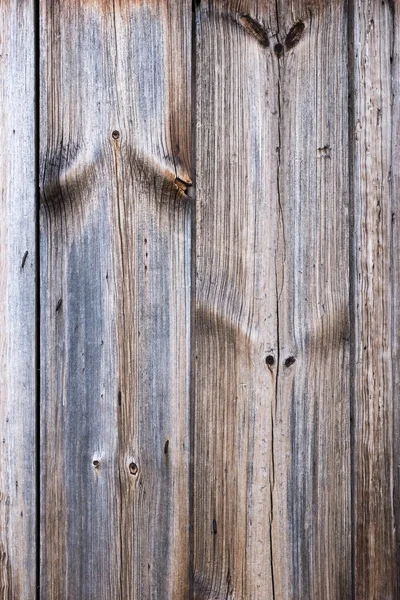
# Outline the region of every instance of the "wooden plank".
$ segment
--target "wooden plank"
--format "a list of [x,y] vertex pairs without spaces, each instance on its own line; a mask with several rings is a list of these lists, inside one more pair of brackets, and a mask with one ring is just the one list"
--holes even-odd
[[194,598],[247,598],[263,600],[267,598],[351,598],[349,352],[348,267],[349,263],[347,73],[347,15],[344,2],[292,1],[290,12],[286,3],[231,2],[203,2],[197,12],[196,299],[194,341]]
[[270,562],[269,530],[271,461],[271,412],[275,397],[275,366],[266,364],[266,357],[277,360],[277,328],[275,259],[278,229],[277,202],[277,148],[279,144],[276,91],[277,87],[276,63],[264,41],[262,18],[275,18],[256,9],[256,2],[247,3],[245,14],[251,16],[241,17],[234,2],[228,2],[223,5],[202,2],[197,14],[197,117],[196,170],[196,266],[194,393],[194,598],[272,598],[273,583]]
[[188,492],[188,356],[190,277],[190,206],[186,189],[190,183],[190,104],[191,4],[186,0],[174,2],[78,0],[63,2],[48,0],[41,2],[41,175],[43,204],[41,214],[42,387],[42,444],[41,581],[43,598],[115,599],[186,598],[188,594],[189,561]]
[[397,2],[355,1],[354,12],[354,198],[354,307],[355,339],[354,396],[354,459],[355,597],[370,600],[379,598],[394,599],[399,597],[399,547],[396,543],[395,507],[398,525],[399,511],[398,498],[398,429],[397,404],[399,391],[398,382],[398,300],[397,296],[399,275],[397,224],[398,218],[397,179],[399,113],[398,108],[398,25],[399,19]]
[[36,427],[36,317],[36,271],[35,222],[36,218],[35,145],[35,70],[33,1],[0,2],[0,124],[0,171],[1,175],[0,218],[0,422],[0,597],[6,600],[30,600],[36,596]]
[[399,74],[400,46],[400,8],[397,3],[392,3],[392,39],[393,45],[390,59],[392,68],[391,72],[392,114],[391,149],[391,162],[390,181],[392,221],[391,250],[391,274],[392,278],[391,297],[392,312],[391,333],[391,346],[393,377],[393,431],[394,431],[392,452],[393,460],[391,467],[393,471],[393,503],[395,535],[395,551],[392,558],[394,566],[396,580],[393,586],[395,596],[399,594],[400,586],[400,474],[399,461],[395,459],[400,455],[400,412],[398,408],[398,400],[400,396],[400,259],[400,233],[399,228],[400,218],[398,196],[398,191],[400,187],[400,170],[395,166],[400,164],[400,78]]
[[276,517],[273,522],[274,550],[277,558],[276,579],[276,598],[350,599],[352,595],[351,536],[350,392],[349,243],[348,84],[347,2],[297,2],[290,14],[286,1],[280,3],[279,24],[287,36],[281,70],[281,160],[282,234],[280,239],[281,293],[278,304],[279,316],[279,351],[281,363],[277,384],[274,505]]

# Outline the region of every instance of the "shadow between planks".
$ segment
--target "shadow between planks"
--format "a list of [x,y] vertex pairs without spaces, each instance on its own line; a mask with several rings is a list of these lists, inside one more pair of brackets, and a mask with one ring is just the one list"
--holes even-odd
[[0,2],[0,113],[1,121],[0,320],[0,598],[7,600],[58,599],[201,600],[395,600],[399,598],[399,310],[398,177],[399,147],[399,4],[388,0],[196,1],[102,0]]

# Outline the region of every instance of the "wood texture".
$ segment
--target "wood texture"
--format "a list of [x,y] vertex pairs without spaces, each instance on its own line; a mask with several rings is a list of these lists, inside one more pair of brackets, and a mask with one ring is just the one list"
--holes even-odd
[[[274,542],[277,569],[276,597],[343,599],[351,599],[351,502],[349,368],[350,362],[349,283],[349,225],[348,80],[344,75],[347,71],[347,15],[345,2],[298,2],[293,15],[289,14],[285,1],[280,4],[280,26],[286,31],[295,23],[304,22],[305,29],[297,45],[285,51],[281,73],[281,196],[283,233],[281,237],[282,291],[278,302],[279,320],[278,339],[281,364],[277,386],[275,462],[276,466]],[[290,366],[291,356],[297,361]]]
[[197,14],[196,270],[194,385],[194,597],[198,600],[215,599],[318,598],[352,598],[351,572],[349,345],[349,265],[347,67],[347,14],[344,2],[312,2],[269,2],[202,2]]
[[[400,150],[399,3],[395,0],[195,0],[112,0],[45,0],[36,4],[40,21],[35,28],[34,2],[0,0],[0,209],[0,600],[47,600],[397,600],[400,595],[400,413],[398,403],[400,388],[400,274],[398,194]],[[40,516],[37,509],[37,406],[40,410]],[[37,346],[37,292],[40,262],[40,350]],[[35,111],[35,72],[40,74],[40,116]],[[40,357],[40,395],[37,399],[37,366]],[[40,220],[40,260],[37,246],[37,216]],[[35,204],[39,176],[40,208]],[[39,166],[36,144],[39,124]]]
[[0,197],[0,378],[0,597],[5,600],[29,600],[35,597],[36,577],[36,394],[36,314],[35,272],[36,260],[35,233],[36,206],[35,189],[35,99],[34,58],[34,24],[33,1],[20,2],[0,2],[0,147],[1,192]]
[[187,189],[190,184],[190,104],[191,6],[187,0],[170,2],[47,0],[41,3],[41,181],[42,185],[41,238],[42,357],[41,538],[41,598],[114,599],[186,598],[188,594],[189,558],[188,475],[189,471],[188,386],[189,376],[190,206]]
[[392,398],[393,438],[389,439],[392,444],[391,468],[393,473],[393,487],[388,492],[393,498],[393,517],[389,511],[389,516],[395,529],[395,543],[390,543],[394,555],[388,559],[393,562],[394,577],[393,586],[394,594],[399,593],[400,587],[400,470],[397,458],[400,454],[400,412],[399,408],[400,388],[400,256],[399,250],[400,246],[399,224],[400,220],[398,193],[400,186],[400,171],[396,165],[400,165],[400,105],[399,101],[400,91],[399,61],[400,57],[400,8],[398,3],[391,5],[392,11],[392,51],[390,59],[391,63],[391,114],[392,118],[390,186],[391,198],[391,221],[392,233],[390,241],[391,281],[391,297],[392,309],[391,332],[391,363],[393,378]]
[[399,81],[398,63],[399,49],[399,3],[369,1],[355,3],[354,20],[354,215],[354,291],[355,335],[354,408],[355,421],[354,436],[354,465],[355,597],[367,600],[382,598],[393,600],[399,597],[399,546],[398,533],[399,503],[399,425],[398,410],[399,388],[398,347],[399,343],[398,310],[399,253],[397,228],[398,216],[398,160],[399,111],[398,107]]

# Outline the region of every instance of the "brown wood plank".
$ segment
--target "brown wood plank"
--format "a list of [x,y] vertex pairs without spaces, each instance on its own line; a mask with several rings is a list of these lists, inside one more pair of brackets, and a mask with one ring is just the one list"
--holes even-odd
[[264,15],[254,2],[248,2],[242,18],[235,3],[230,2],[222,4],[202,3],[197,14],[196,252],[195,352],[194,375],[195,394],[194,411],[194,598],[272,598],[273,585],[270,561],[269,531],[271,464],[271,412],[275,397],[275,366],[266,364],[267,355],[271,362],[277,360],[277,333],[275,256],[278,232],[277,187],[277,147],[279,143],[276,94],[277,84],[277,67],[275,58],[265,44],[263,17],[274,21],[274,15]]
[[398,365],[398,283],[399,273],[397,224],[398,220],[398,146],[399,118],[398,99],[399,9],[398,2],[355,1],[354,12],[354,294],[355,350],[354,389],[354,457],[355,597],[370,600],[383,598],[393,600],[399,598],[399,555],[395,515],[399,518],[398,483],[399,472]]
[[293,2],[261,3],[249,2],[202,2],[197,13],[196,292],[194,343],[194,599],[225,598],[264,600],[268,598],[351,599],[349,335],[349,261],[347,73],[347,16],[345,2]]
[[390,59],[392,67],[391,76],[392,98],[391,167],[390,175],[392,215],[391,258],[391,264],[392,286],[391,290],[392,314],[391,330],[392,344],[391,352],[392,356],[393,380],[393,460],[392,464],[393,474],[393,501],[395,536],[395,552],[392,558],[396,577],[393,587],[396,594],[400,589],[400,473],[399,462],[395,460],[400,454],[400,412],[399,408],[400,388],[400,256],[400,236],[399,227],[400,219],[398,193],[400,186],[400,169],[395,165],[400,165],[400,80],[399,72],[400,58],[400,6],[394,2],[391,7],[393,11],[392,15],[393,19],[392,24],[393,45]]
[[280,4],[279,24],[287,34],[281,74],[281,160],[282,234],[280,239],[281,275],[281,295],[278,303],[281,368],[279,373],[276,412],[276,481],[274,499],[276,518],[273,523],[274,547],[277,558],[276,597],[346,599],[352,598],[351,529],[350,408],[349,233],[348,102],[347,2],[297,2],[290,15],[283,0]]
[[1,284],[0,303],[0,597],[5,600],[30,600],[35,597],[36,579],[36,380],[36,258],[35,235],[36,206],[35,157],[35,70],[33,1],[0,2],[0,163],[1,183],[0,206],[0,280]]
[[187,598],[189,570],[188,464],[189,460],[188,419],[188,358],[190,275],[190,204],[185,190],[190,183],[190,104],[191,4],[186,0],[174,2],[77,0],[41,2],[41,158],[42,206],[41,216],[42,386],[42,458],[41,567],[42,598],[113,599]]

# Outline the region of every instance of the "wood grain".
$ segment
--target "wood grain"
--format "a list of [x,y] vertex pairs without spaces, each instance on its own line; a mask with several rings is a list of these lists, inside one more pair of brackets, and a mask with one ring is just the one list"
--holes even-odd
[[355,2],[354,13],[354,252],[354,309],[355,335],[354,404],[354,459],[355,597],[367,600],[382,598],[393,600],[400,595],[398,534],[399,504],[398,498],[399,486],[399,437],[398,400],[399,396],[398,339],[398,289],[399,274],[397,221],[398,217],[398,140],[399,118],[398,104],[399,82],[398,64],[399,46],[398,24],[399,20],[398,3],[369,1]]
[[[53,599],[267,600],[394,600],[400,595],[399,394],[400,267],[397,198],[400,124],[398,2],[383,0],[281,0],[167,1],[139,0],[45,0],[40,3],[41,367],[41,597]],[[0,492],[0,597],[33,598],[35,582],[35,230],[33,9],[28,0],[17,7],[1,2],[0,72],[8,86],[0,89],[3,146],[0,239],[0,271],[6,292],[0,299],[1,421]]]
[[196,285],[194,347],[194,599],[199,600],[225,598],[264,600],[268,598],[335,599],[352,598],[350,488],[349,313],[349,265],[347,71],[347,16],[345,2],[304,2],[272,4],[230,1],[202,3],[197,13],[196,261]]
[[281,364],[277,386],[275,442],[275,471],[273,539],[276,564],[276,598],[350,599],[352,595],[351,535],[350,397],[349,248],[348,85],[347,74],[347,15],[345,2],[298,2],[293,13],[289,13],[285,2],[280,2],[279,27],[286,32],[280,77],[281,130],[280,193],[282,207],[280,249],[281,292],[278,303],[279,321],[278,335]]
[[392,101],[391,112],[392,116],[390,190],[391,194],[391,223],[392,229],[391,242],[391,275],[392,279],[391,296],[392,313],[391,330],[391,346],[393,377],[393,388],[392,392],[393,408],[393,443],[392,450],[393,488],[389,490],[389,494],[393,496],[393,514],[395,533],[395,543],[391,546],[394,551],[392,557],[395,580],[393,584],[394,594],[400,590],[400,474],[399,461],[395,459],[400,455],[400,413],[398,409],[400,394],[400,256],[399,208],[398,193],[400,187],[400,170],[395,166],[400,164],[400,78],[399,74],[400,46],[400,8],[398,3],[392,3],[392,50],[390,59],[391,63],[391,85]]
[[34,22],[33,2],[0,2],[0,175],[1,179],[0,198],[0,279],[1,283],[0,304],[0,597],[5,600],[30,600],[35,597],[36,579],[36,399],[35,395],[36,379],[36,243],[35,239],[36,203],[35,159],[35,99]]
[[189,561],[188,475],[189,471],[188,379],[190,272],[190,204],[186,190],[190,184],[190,102],[191,6],[187,0],[172,3],[78,0],[63,2],[48,0],[41,3],[41,181],[42,185],[41,238],[42,361],[41,536],[41,594],[43,598],[116,599],[184,598],[188,597]]

